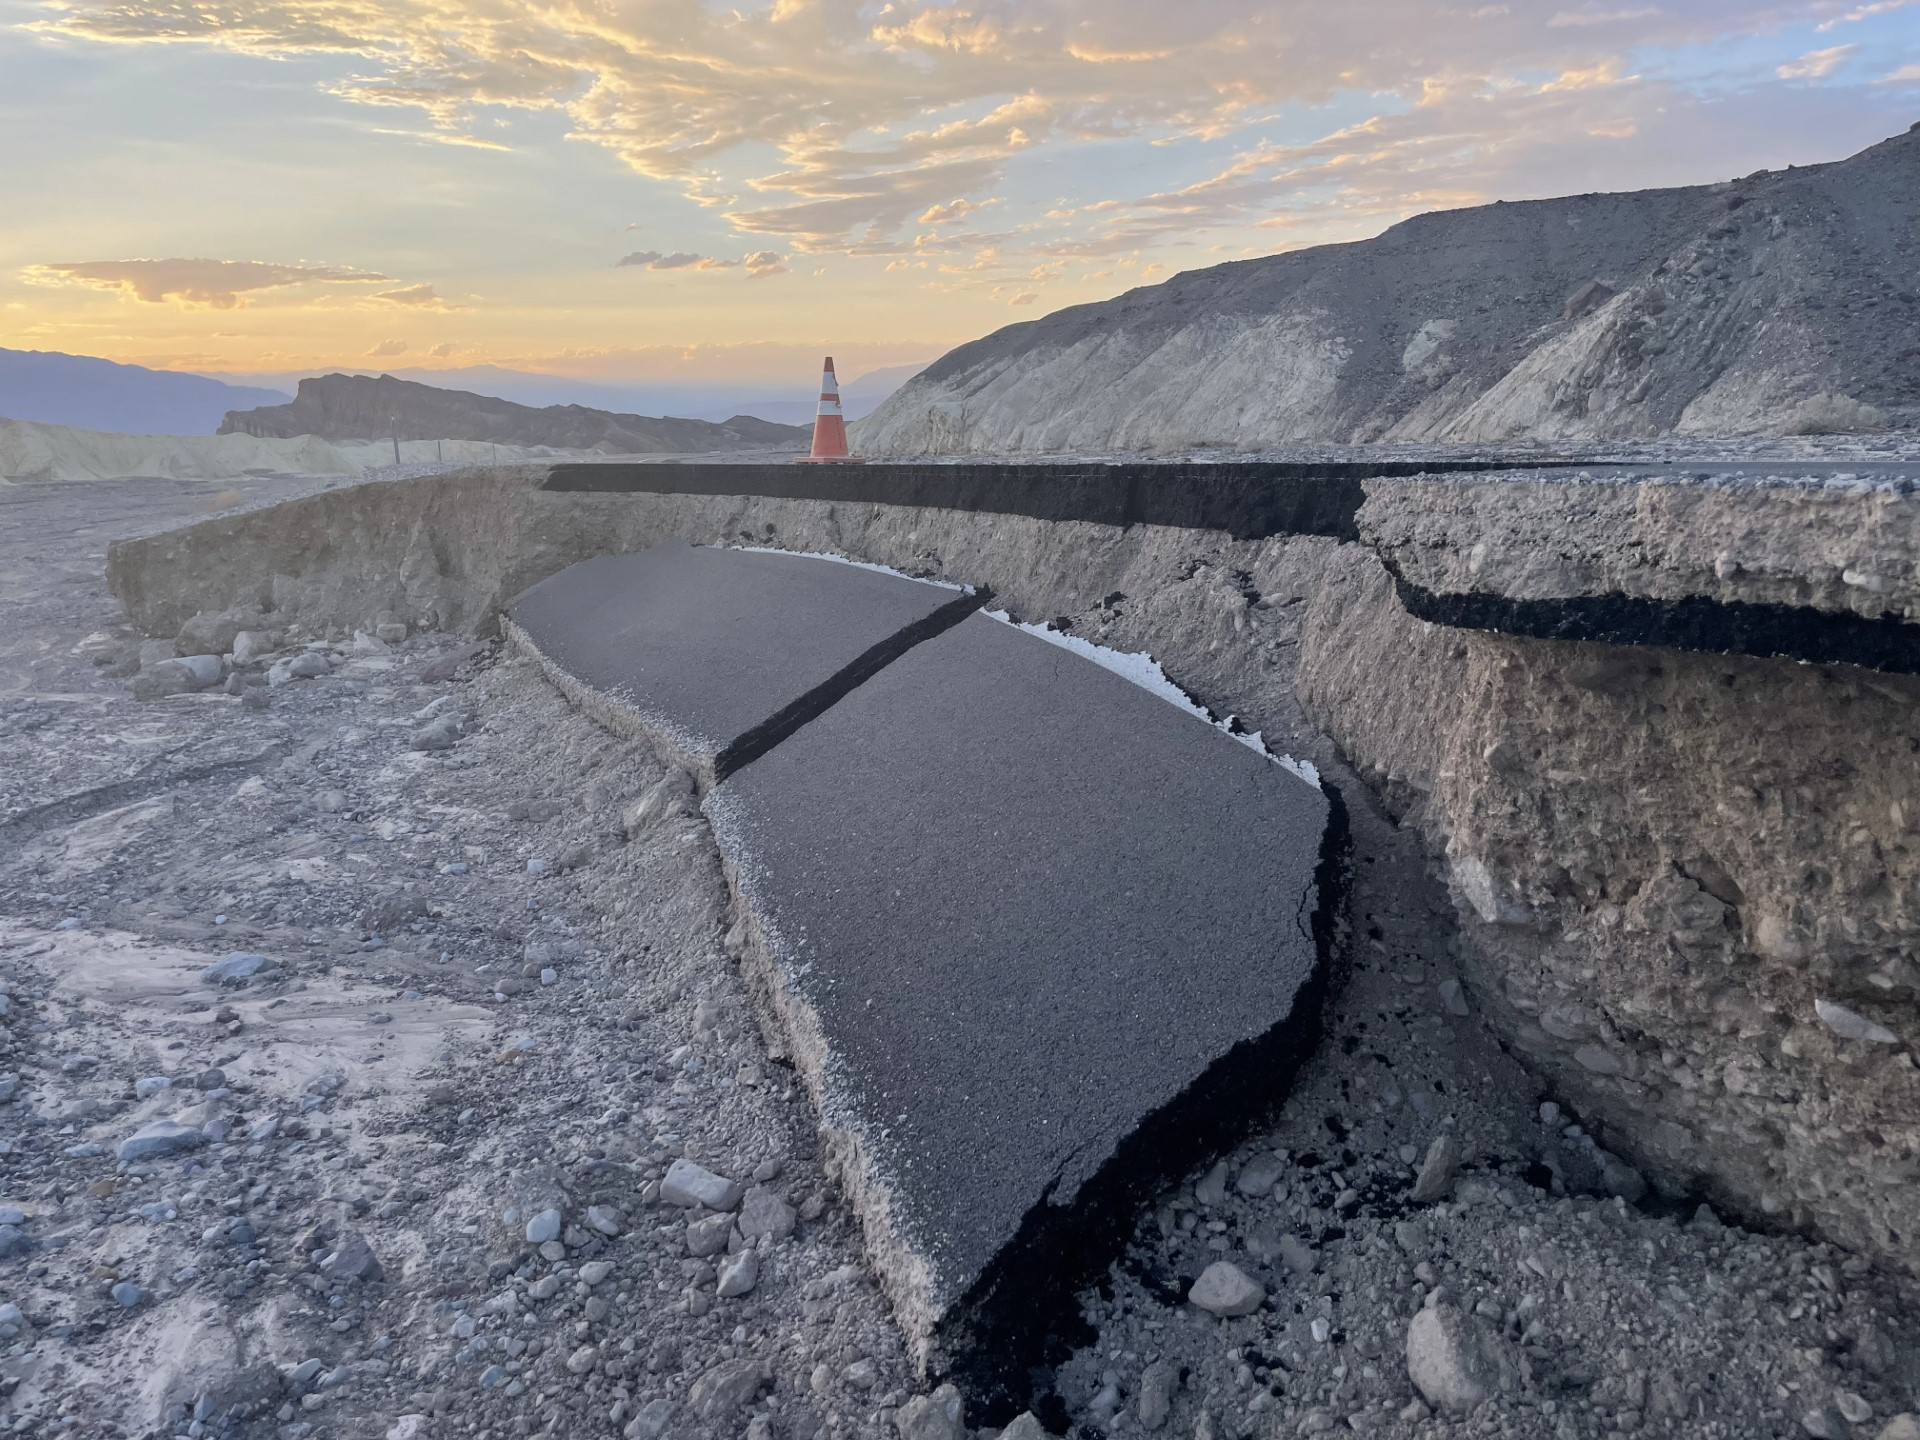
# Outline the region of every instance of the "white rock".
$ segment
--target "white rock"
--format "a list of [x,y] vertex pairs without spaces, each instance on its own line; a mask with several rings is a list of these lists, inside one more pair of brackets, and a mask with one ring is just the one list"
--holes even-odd
[[269,653],[273,649],[271,633],[254,630],[242,630],[235,634],[231,654],[235,665],[251,664]]
[[764,1235],[782,1241],[792,1235],[796,1222],[796,1212],[773,1191],[763,1186],[755,1185],[746,1192],[739,1214],[739,1228],[745,1239],[752,1240]]
[[200,691],[218,683],[221,677],[222,662],[219,656],[195,655],[164,660],[143,669],[133,682],[134,693],[142,699]]
[[207,1142],[197,1125],[182,1124],[174,1120],[161,1119],[151,1122],[120,1143],[117,1149],[117,1158],[123,1163],[131,1163],[191,1149]]
[[1463,1414],[1473,1410],[1501,1385],[1501,1367],[1489,1339],[1470,1318],[1451,1305],[1442,1303],[1421,1309],[1414,1317],[1408,1329],[1406,1356],[1409,1377],[1426,1401],[1437,1409]]
[[1842,1390],[1834,1393],[1834,1405],[1848,1422],[1855,1424],[1862,1424],[1872,1417],[1872,1405],[1862,1396],[1855,1392]]
[[636,1418],[629,1423],[622,1433],[626,1440],[657,1440],[672,1420],[675,1408],[674,1402],[663,1397],[649,1402],[641,1408]]
[[588,1208],[585,1218],[588,1226],[599,1233],[609,1237],[617,1237],[623,1232],[623,1218],[618,1210],[608,1206],[595,1205]]
[[1898,1037],[1891,1031],[1849,1008],[1823,999],[1816,999],[1815,1008],[1818,1018],[1835,1034],[1844,1039],[1875,1044],[1898,1044]]
[[1171,1412],[1172,1398],[1179,1382],[1179,1367],[1164,1359],[1151,1362],[1143,1372],[1139,1385],[1135,1408],[1136,1417],[1144,1428],[1151,1431],[1161,1428],[1166,1422]]
[[751,1291],[757,1282],[759,1273],[759,1259],[756,1251],[749,1249],[732,1256],[720,1266],[717,1293],[721,1298],[731,1298],[745,1295]]
[[666,1203],[683,1206],[703,1205],[714,1211],[731,1211],[740,1204],[744,1191],[740,1184],[682,1158],[674,1160],[661,1184],[660,1197]]
[[1286,1169],[1286,1162],[1276,1154],[1269,1153],[1256,1156],[1243,1167],[1235,1179],[1234,1188],[1241,1194],[1256,1198],[1269,1194]]
[[1512,900],[1494,878],[1485,863],[1471,855],[1456,858],[1450,863],[1454,888],[1485,923],[1518,926],[1530,923],[1531,912]]
[[1222,1318],[1248,1315],[1259,1309],[1265,1298],[1263,1288],[1232,1263],[1217,1260],[1206,1268],[1190,1290],[1188,1300],[1197,1307]]
[[1460,1157],[1459,1145],[1450,1132],[1443,1132],[1431,1142],[1418,1174],[1411,1196],[1412,1202],[1424,1204],[1438,1200],[1447,1194],[1453,1184]]
[[733,1226],[733,1219],[730,1214],[724,1212],[688,1222],[686,1229],[686,1244],[690,1255],[701,1258],[711,1256],[726,1249]]
[[902,1440],[966,1440],[967,1431],[965,1426],[962,1399],[957,1389],[950,1383],[939,1386],[931,1395],[915,1397],[902,1405],[896,1415],[895,1422]]
[[1286,1234],[1280,1237],[1275,1248],[1278,1256],[1290,1271],[1303,1275],[1311,1272],[1317,1263],[1314,1249],[1296,1235]]
[[1226,1161],[1222,1160],[1215,1164],[1195,1186],[1195,1197],[1200,1204],[1211,1208],[1221,1206],[1225,1200],[1229,1171]]

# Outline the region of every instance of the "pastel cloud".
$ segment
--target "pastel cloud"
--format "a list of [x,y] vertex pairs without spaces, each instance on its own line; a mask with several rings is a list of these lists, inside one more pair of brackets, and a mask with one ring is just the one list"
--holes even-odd
[[698,265],[706,258],[694,253],[684,252],[666,253],[649,250],[630,253],[615,262],[616,268],[627,267],[639,267],[657,271],[686,268]]
[[1550,28],[1611,26],[1624,25],[1657,17],[1660,13],[1658,7],[1646,6],[1626,9],[1584,9],[1556,12],[1548,22]]
[[742,269],[751,278],[787,273],[782,254],[771,251],[752,252],[742,260],[728,259],[692,252],[662,252],[654,250],[631,252],[615,262],[615,268],[642,268],[652,271],[675,271],[679,270],[716,271]]
[[389,281],[386,275],[339,266],[179,258],[37,263],[26,268],[23,278],[42,285],[74,285],[119,292],[146,303],[174,303],[228,310],[244,304],[250,295],[307,286],[358,286]]
[[409,348],[408,342],[401,339],[386,339],[377,343],[365,352],[367,358],[388,358],[404,354]]
[[373,300],[407,308],[437,311],[447,311],[460,308],[451,304],[438,294],[434,285],[421,283],[401,287],[393,290],[373,293]]
[[1783,80],[1820,80],[1829,76],[1859,50],[1859,46],[1850,44],[1815,50],[1777,67],[1776,74]]
[[[313,52],[354,57],[361,73],[327,82],[332,93],[358,104],[418,111],[441,135],[464,137],[482,110],[549,110],[563,113],[571,136],[609,149],[636,173],[671,183],[748,235],[779,236],[797,250],[893,255],[907,246],[909,224],[959,224],[1000,193],[1015,158],[1039,146],[1121,138],[1157,143],[1248,136],[1247,153],[1260,148],[1254,132],[1280,108],[1366,92],[1424,106],[1436,94],[1499,96],[1521,77],[1546,73],[1570,87],[1614,84],[1631,49],[1706,43],[1806,22],[1846,23],[1904,0],[1671,0],[1658,4],[1485,5],[1468,10],[1410,0],[1353,0],[1335,7],[1242,0],[1026,0],[1017,6],[976,0],[789,0],[741,9],[688,0],[566,7],[505,0],[456,7],[432,0],[69,0],[38,28],[65,36],[117,43],[194,43],[275,58]],[[1563,138],[1538,123],[1559,113],[1539,86],[1521,86],[1532,103],[1488,106],[1523,125],[1518,138],[1489,121],[1465,138],[1472,146],[1553,145]],[[1576,134],[1621,140],[1636,132],[1617,120]],[[1655,109],[1668,98],[1649,86],[1642,101]]]

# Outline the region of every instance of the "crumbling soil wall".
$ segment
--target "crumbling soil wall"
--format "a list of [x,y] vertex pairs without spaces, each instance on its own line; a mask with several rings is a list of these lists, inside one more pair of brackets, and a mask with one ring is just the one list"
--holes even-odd
[[[1913,818],[1920,803],[1920,680],[1844,667],[1505,637],[1425,625],[1396,608],[1387,578],[1360,560],[1309,622],[1298,680],[1306,707],[1445,861],[1462,920],[1462,957],[1476,993],[1520,1056],[1671,1195],[1696,1190],[1756,1221],[1794,1224],[1911,1266],[1920,1216],[1920,1079],[1913,1062],[1920,893]],[[1848,1039],[1815,1005],[1844,1006],[1879,1036],[1829,1009]]]
[[1424,623],[1405,612],[1380,561],[1364,546],[1310,535],[1237,542],[1220,533],[808,500],[542,492],[538,466],[346,489],[113,547],[109,576],[138,625],[168,634],[196,612],[266,602],[287,621],[348,630],[389,609],[415,623],[489,630],[505,598],[582,557],[675,539],[824,551],[991,589],[1019,618],[1060,620],[1099,644],[1150,651],[1196,699],[1265,733],[1276,748],[1353,765],[1428,842],[1448,873],[1462,920],[1460,943],[1477,1000],[1524,1060],[1670,1196],[1697,1192],[1756,1223],[1794,1224],[1909,1267],[1920,1253],[1920,1077],[1914,1070],[1920,892],[1911,825],[1920,814],[1920,679],[1837,666],[1496,635]]

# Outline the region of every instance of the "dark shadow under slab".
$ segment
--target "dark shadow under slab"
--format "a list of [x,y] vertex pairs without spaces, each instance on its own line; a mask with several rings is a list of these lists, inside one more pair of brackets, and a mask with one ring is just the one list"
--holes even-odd
[[1222,530],[1241,540],[1287,533],[1358,539],[1355,517],[1364,500],[1363,479],[1495,469],[1496,461],[1383,460],[1366,462],[1128,463],[1055,462],[946,464],[891,462],[844,465],[557,463],[543,488],[550,491],[706,495],[740,494],[776,498],[918,506],[1120,526],[1155,525]]
[[1383,556],[1402,605],[1416,618],[1447,626],[1527,637],[1787,659],[1817,664],[1845,664],[1892,673],[1920,674],[1920,626],[1895,615],[1878,617],[1793,606],[1698,597],[1664,600],[1613,593],[1549,599],[1519,598],[1487,593],[1439,592],[1405,580]]

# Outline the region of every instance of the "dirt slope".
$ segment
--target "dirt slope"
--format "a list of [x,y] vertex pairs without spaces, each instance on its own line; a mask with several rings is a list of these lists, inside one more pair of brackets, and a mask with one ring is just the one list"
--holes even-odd
[[1867,429],[1920,423],[1920,308],[1913,290],[1920,253],[1920,126],[1846,160],[1708,186],[1504,204],[1417,216],[1370,240],[1218,266],[1000,331],[943,356],[855,429],[856,445],[868,454],[1153,450],[1208,444],[1255,447],[1292,441],[1483,441]]
[[620,414],[574,405],[535,408],[468,392],[442,389],[385,375],[375,378],[334,374],[300,381],[293,403],[228,413],[218,432],[270,437],[317,436],[326,439],[452,439],[628,454],[727,450],[803,443],[808,431],[739,415],[721,424],[697,420]]

